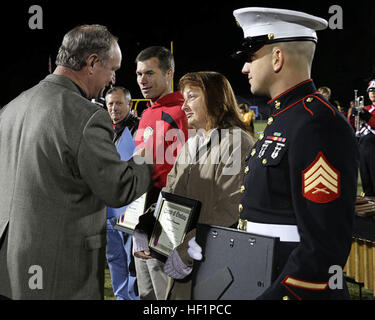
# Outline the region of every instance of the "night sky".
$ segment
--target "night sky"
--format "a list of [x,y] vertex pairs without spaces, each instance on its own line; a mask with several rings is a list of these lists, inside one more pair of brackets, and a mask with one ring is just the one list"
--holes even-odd
[[[105,24],[111,32],[119,38],[119,44],[123,53],[122,67],[117,73],[117,84],[129,88],[134,98],[142,98],[135,76],[135,57],[141,50],[151,45],[162,45],[168,48],[173,40],[176,65],[175,83],[186,72],[209,70],[221,72],[229,79],[237,96],[253,101],[255,97],[251,96],[246,76],[241,74],[242,64],[229,57],[240,47],[243,36],[242,30],[237,27],[232,13],[234,9],[251,6],[260,6],[299,10],[330,20],[331,15],[328,11],[331,5],[340,5],[343,10],[343,30],[328,30],[318,32],[319,40],[313,66],[312,75],[317,87],[325,85],[333,90],[333,100],[338,100],[344,108],[354,96],[354,89],[359,89],[359,95],[366,95],[367,83],[372,76],[375,63],[375,2],[359,0],[351,2],[337,1],[214,1],[155,1],[151,2],[137,1],[132,2],[128,1],[39,1],[34,1],[14,1],[3,8],[0,21],[1,33],[1,86],[0,105],[4,105],[23,91],[36,84],[48,74],[48,56],[52,57],[52,71],[56,55],[64,34],[77,25],[86,24]],[[31,30],[28,25],[31,14],[27,13],[32,4],[40,5],[43,10],[43,30]]]

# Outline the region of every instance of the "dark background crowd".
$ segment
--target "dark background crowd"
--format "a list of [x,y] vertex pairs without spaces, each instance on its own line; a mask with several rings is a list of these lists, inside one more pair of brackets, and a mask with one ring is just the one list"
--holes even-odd
[[[375,77],[375,60],[374,49],[375,30],[372,17],[375,6],[374,2],[361,0],[353,2],[335,1],[248,1],[240,0],[220,2],[195,0],[187,2],[167,1],[152,2],[122,1],[103,2],[69,1],[59,3],[48,1],[34,1],[10,2],[2,12],[0,23],[2,42],[1,58],[2,63],[0,84],[1,88],[0,105],[4,105],[24,90],[35,84],[49,72],[49,68],[53,71],[55,67],[54,62],[62,36],[76,25],[96,23],[106,25],[113,34],[119,37],[124,56],[122,67],[117,73],[117,83],[127,86],[133,94],[133,98],[142,98],[136,82],[134,58],[139,51],[151,45],[160,45],[170,48],[172,40],[176,66],[175,82],[187,72],[202,70],[214,70],[222,73],[229,79],[240,102],[247,102],[251,105],[261,105],[266,100],[251,95],[248,84],[241,72],[242,64],[229,56],[239,48],[243,37],[242,30],[238,28],[232,13],[234,9],[247,6],[262,6],[298,10],[322,17],[329,21],[333,14],[328,13],[331,5],[340,5],[343,11],[343,30],[328,29],[319,33],[319,44],[315,57],[312,76],[317,86],[329,86],[332,90],[332,100],[338,100],[345,112],[354,96],[354,89],[359,89],[358,94],[366,96],[365,92],[369,80]],[[43,10],[43,30],[30,30],[28,23],[32,15],[28,12],[31,5],[40,5]]]

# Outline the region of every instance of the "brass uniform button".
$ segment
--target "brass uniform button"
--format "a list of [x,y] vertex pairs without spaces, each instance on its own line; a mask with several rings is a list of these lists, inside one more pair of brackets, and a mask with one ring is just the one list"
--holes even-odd
[[290,300],[290,297],[289,296],[285,296],[284,295],[283,300]]
[[281,104],[277,99],[275,102],[275,107],[278,111],[280,109],[281,105]]
[[259,140],[262,140],[264,137],[264,133],[261,133],[259,136]]
[[246,166],[244,172],[246,174],[248,174],[250,169],[249,166]]
[[268,159],[263,159],[262,162],[263,165],[266,165],[268,161],[266,160]]
[[273,40],[274,38],[274,34],[273,33],[269,33],[268,36],[268,37],[269,40]]
[[242,193],[246,192],[244,191],[246,190],[244,185],[242,185],[240,189],[240,192]]
[[256,153],[256,149],[252,149],[251,154],[252,158]]
[[306,99],[306,102],[310,103],[311,101],[312,103],[313,99],[314,98],[310,97]]
[[268,119],[267,124],[270,125],[273,123],[274,119],[271,117],[269,118]]
[[239,212],[240,214],[243,210],[243,208],[242,204],[239,204]]
[[247,221],[246,219],[242,219],[240,218],[238,222],[238,224],[237,229],[243,231],[247,231]]

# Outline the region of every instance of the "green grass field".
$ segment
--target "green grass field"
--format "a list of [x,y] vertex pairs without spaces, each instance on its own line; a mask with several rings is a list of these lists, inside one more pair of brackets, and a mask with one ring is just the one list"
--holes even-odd
[[267,122],[265,121],[255,121],[254,124],[254,130],[256,139],[258,139],[259,135],[259,133],[263,132]]
[[[115,300],[113,293],[111,282],[110,273],[108,268],[106,268],[105,271],[105,300]],[[352,301],[353,300],[359,300],[360,296],[359,286],[355,284],[349,283],[348,284],[348,285]],[[369,290],[362,288],[362,300],[375,300],[373,293]],[[255,123],[254,127],[256,135],[256,139],[257,137],[258,139],[259,133],[263,131],[266,124],[266,122],[255,122]],[[362,187],[361,182],[359,177],[358,188],[358,194],[359,196],[362,192]]]
[[105,277],[104,292],[105,300],[115,300],[115,299],[112,288],[110,272],[106,263],[105,273]]

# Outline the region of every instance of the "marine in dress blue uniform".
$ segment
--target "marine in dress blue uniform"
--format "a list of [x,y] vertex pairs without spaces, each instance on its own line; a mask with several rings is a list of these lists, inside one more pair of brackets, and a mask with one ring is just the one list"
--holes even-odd
[[[276,259],[277,275],[271,286],[258,299],[342,299],[350,298],[344,281],[343,289],[331,289],[329,283],[331,266],[344,267],[351,248],[352,230],[357,184],[357,177],[359,158],[357,143],[352,129],[341,113],[318,93],[312,79],[308,78],[297,83],[275,96],[270,95],[271,116],[263,133],[248,155],[244,184],[241,188],[243,195],[239,208],[239,228],[246,231],[280,238],[280,248]],[[243,50],[236,54],[246,58],[249,64],[255,52],[266,45],[279,42],[296,41],[317,41],[315,30],[326,28],[325,20],[295,11],[264,8],[245,8],[233,12],[239,24],[243,28],[246,39]]]

